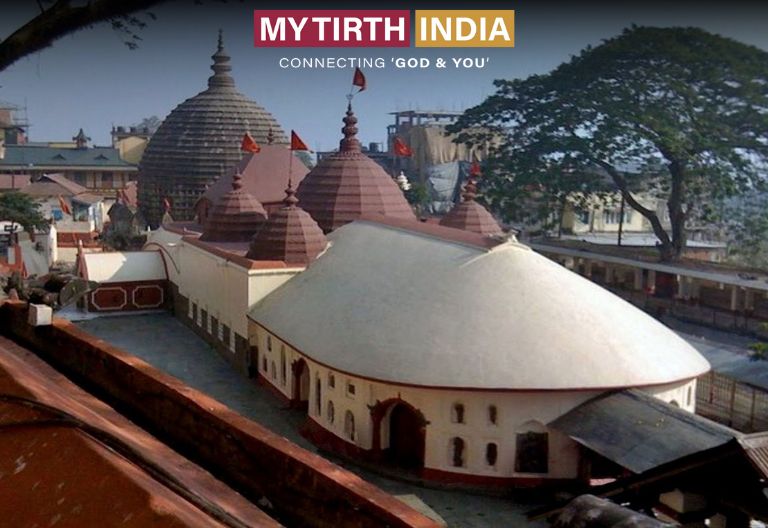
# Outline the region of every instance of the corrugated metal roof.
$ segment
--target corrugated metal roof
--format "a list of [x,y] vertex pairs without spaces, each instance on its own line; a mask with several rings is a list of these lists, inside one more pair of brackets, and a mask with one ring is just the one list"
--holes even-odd
[[737,440],[741,446],[749,459],[764,478],[768,478],[768,432],[762,432],[743,436]]
[[635,473],[640,473],[688,455],[719,446],[740,436],[739,432],[666,403],[654,397],[636,390],[630,390],[604,395],[582,404],[549,424],[551,428],[563,432],[582,445],[625,468]]
[[120,158],[118,149],[110,147],[75,148],[65,147],[53,147],[37,145],[26,145],[6,145],[4,158],[0,158],[0,169],[7,166],[14,167],[32,167],[39,168],[77,166],[112,167],[117,167],[129,169],[136,167]]

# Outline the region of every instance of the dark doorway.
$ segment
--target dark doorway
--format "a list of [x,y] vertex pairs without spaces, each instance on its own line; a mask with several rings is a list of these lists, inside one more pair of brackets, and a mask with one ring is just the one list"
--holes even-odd
[[401,467],[409,469],[418,469],[423,467],[424,455],[425,434],[423,420],[415,410],[406,405],[398,403],[391,409],[389,421],[389,444],[388,455],[391,462]]
[[293,403],[292,401],[294,407],[304,410],[308,409],[309,396],[310,392],[310,376],[309,369],[305,360],[301,358],[299,361],[293,364]]

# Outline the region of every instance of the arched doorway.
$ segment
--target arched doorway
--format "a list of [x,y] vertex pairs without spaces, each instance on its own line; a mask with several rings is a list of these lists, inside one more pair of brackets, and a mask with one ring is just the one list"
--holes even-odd
[[403,403],[395,403],[390,410],[388,423],[389,429],[389,446],[385,452],[386,459],[397,466],[409,469],[419,469],[423,467],[424,461],[425,439],[425,425],[423,416],[410,406]]
[[308,406],[310,391],[310,375],[308,366],[305,360],[302,358],[292,364],[292,388],[293,394],[291,405],[302,410],[307,410]]

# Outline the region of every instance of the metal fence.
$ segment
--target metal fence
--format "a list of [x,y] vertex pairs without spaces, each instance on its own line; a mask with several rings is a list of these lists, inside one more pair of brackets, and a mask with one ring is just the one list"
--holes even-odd
[[768,393],[763,390],[741,382],[727,376],[711,371],[697,379],[697,390],[696,413],[745,433],[768,430]]

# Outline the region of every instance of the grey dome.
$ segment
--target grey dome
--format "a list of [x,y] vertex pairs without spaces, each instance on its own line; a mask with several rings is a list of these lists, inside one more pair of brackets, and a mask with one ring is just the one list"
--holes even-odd
[[214,74],[208,79],[208,89],[181,103],[168,115],[151,139],[143,155],[139,168],[139,204],[148,222],[157,226],[163,213],[163,201],[166,197],[171,204],[171,215],[176,220],[192,220],[194,216],[194,205],[209,185],[242,159],[240,146],[243,135],[248,131],[258,143],[267,143],[271,131],[273,143],[288,143],[285,133],[273,116],[258,104],[237,91],[234,80],[230,75],[229,57],[224,50],[220,32],[217,52],[212,57]]

